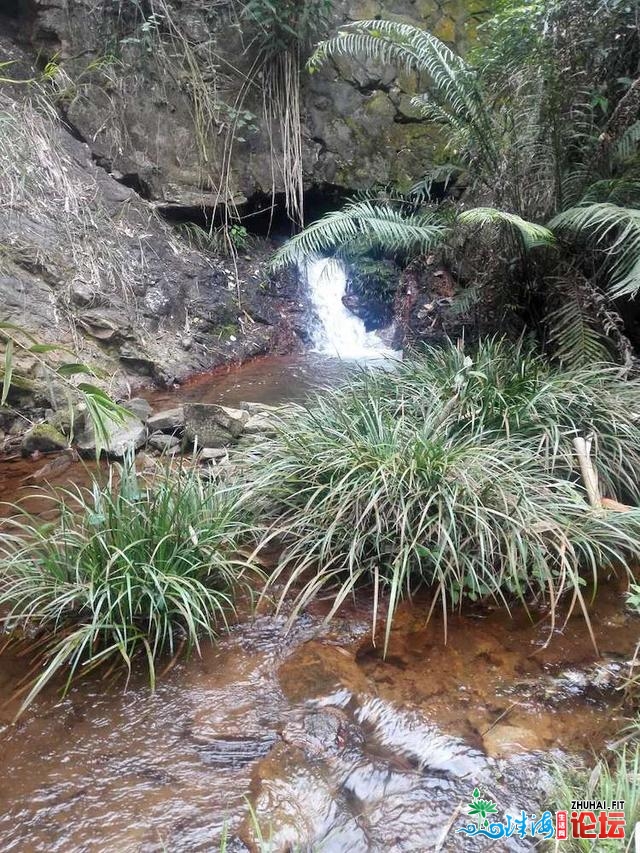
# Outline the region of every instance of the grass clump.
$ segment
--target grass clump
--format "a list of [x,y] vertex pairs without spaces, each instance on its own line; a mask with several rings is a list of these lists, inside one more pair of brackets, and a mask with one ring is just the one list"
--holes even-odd
[[562,849],[570,853],[601,853],[633,851],[635,843],[636,824],[640,819],[640,744],[636,743],[614,751],[609,761],[601,757],[592,770],[578,770],[568,765],[559,765],[555,766],[554,809],[570,811],[571,800],[625,801],[624,809],[626,828],[626,839],[622,841],[613,839],[601,839],[597,840],[570,838],[562,843]]
[[496,435],[534,451],[546,469],[566,478],[578,476],[579,468],[572,442],[575,437],[593,437],[593,460],[604,495],[640,504],[640,380],[627,378],[619,366],[605,363],[574,367],[555,366],[522,341],[516,345],[495,337],[480,342],[471,355],[463,349],[452,345],[426,349],[391,372],[361,375],[353,389],[367,388],[387,401],[392,410],[405,412],[418,419],[432,410],[440,411],[452,435]]
[[245,507],[237,491],[216,489],[203,482],[195,470],[166,468],[160,476],[145,484],[136,473],[132,461],[112,467],[104,485],[94,480],[89,488],[73,487],[49,497],[59,520],[45,524],[31,515],[9,520],[12,530],[1,534],[0,603],[7,632],[36,653],[36,665],[25,681],[26,696],[18,713],[23,711],[50,680],[60,672],[66,672],[65,693],[75,676],[86,674],[102,664],[122,665],[129,674],[136,657],[144,659],[152,688],[155,684],[157,660],[163,655],[174,656],[200,647],[201,638],[214,639],[217,625],[225,626],[234,609],[234,596],[247,582],[248,565],[238,556],[238,548],[248,529]]
[[[295,588],[295,613],[329,588],[335,599],[330,616],[361,582],[372,585],[377,607],[384,591],[388,600],[387,636],[398,601],[423,587],[436,589],[445,611],[463,600],[493,597],[508,606],[510,599],[548,598],[552,605],[568,590],[587,615],[582,589],[588,577],[595,582],[601,566],[626,567],[626,555],[639,553],[640,512],[611,513],[590,509],[580,483],[574,479],[571,438],[601,426],[607,441],[598,445],[603,466],[629,452],[633,455],[628,469],[620,465],[609,473],[610,484],[638,493],[631,466],[638,453],[638,433],[626,390],[603,367],[590,374],[558,374],[521,348],[510,353],[506,344],[494,341],[484,344],[475,356],[466,356],[452,346],[443,352],[433,351],[387,375],[361,373],[343,388],[326,393],[287,422],[269,449],[264,487],[279,499],[279,516],[274,521],[271,536],[283,536],[287,544],[272,583],[287,577],[282,598]],[[598,383],[608,389],[608,397],[591,398]]]

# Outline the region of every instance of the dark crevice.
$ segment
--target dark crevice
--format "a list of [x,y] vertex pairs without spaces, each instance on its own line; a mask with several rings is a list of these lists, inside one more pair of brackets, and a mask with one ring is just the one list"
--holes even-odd
[[[286,200],[283,193],[277,193],[273,199],[269,193],[254,193],[247,202],[238,208],[236,221],[243,225],[251,235],[272,239],[276,242],[286,239],[298,230],[289,218],[286,209]],[[158,206],[157,210],[164,219],[173,224],[192,223],[206,230],[224,225],[226,210],[222,204],[215,212],[212,207],[167,205]],[[314,221],[342,205],[351,192],[345,188],[330,183],[311,187],[305,191],[305,207],[307,223]]]
[[415,116],[417,117],[408,116],[401,113],[397,113],[394,117],[394,123],[399,124],[424,124],[425,120],[421,117]]
[[380,92],[388,94],[391,92],[393,83],[386,84],[381,81],[374,81],[363,84],[352,78],[349,81],[358,92],[365,96],[370,96]]
[[[152,190],[148,183],[137,173],[129,173],[121,175],[112,172],[108,169],[109,172],[114,179],[123,185],[132,189],[142,198],[148,201],[152,200]],[[98,158],[94,161],[98,164]]]

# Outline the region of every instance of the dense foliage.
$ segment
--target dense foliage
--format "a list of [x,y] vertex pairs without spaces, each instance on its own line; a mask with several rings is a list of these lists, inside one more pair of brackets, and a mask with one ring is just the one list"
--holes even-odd
[[[446,146],[442,162],[424,163],[425,177],[408,195],[389,189],[386,198],[359,199],[309,227],[280,251],[276,263],[289,263],[301,255],[334,250],[348,256],[366,246],[408,259],[446,243],[469,284],[490,284],[500,312],[516,312],[562,359],[588,362],[612,356],[628,360],[630,351],[612,298],[635,295],[640,287],[639,193],[637,144],[640,139],[638,59],[638,31],[633,4],[566,0],[505,0],[485,27],[485,44],[466,60],[429,33],[406,24],[382,20],[356,22],[319,47],[312,61],[312,70],[333,57],[373,60],[418,73],[425,89],[413,102],[425,119],[440,126]],[[430,202],[434,185],[455,187],[455,198],[438,205]],[[463,239],[472,230],[473,241]]]
[[285,428],[271,447],[264,487],[281,502],[270,536],[284,536],[287,546],[273,581],[286,579],[283,597],[295,590],[296,612],[328,587],[336,598],[333,613],[358,584],[371,584],[378,609],[383,592],[388,605],[387,631],[398,601],[421,587],[435,588],[445,609],[465,598],[475,600],[491,596],[508,605],[510,599],[548,598],[552,606],[566,589],[571,589],[586,613],[581,591],[586,579],[596,580],[601,567],[627,567],[626,556],[639,554],[640,512],[609,513],[589,507],[578,475],[572,440],[592,433],[598,435],[595,464],[605,491],[637,499],[640,432],[631,401],[640,389],[605,367],[559,372],[526,350],[490,340],[473,357],[452,346],[443,351],[433,350],[390,373],[356,375],[345,388],[325,393]]
[[598,853],[616,853],[621,850],[630,850],[633,843],[637,824],[640,819],[640,744],[634,743],[600,758],[592,769],[576,769],[574,761],[555,766],[554,807],[560,810],[565,809],[574,800],[599,800],[607,802],[624,802],[624,810],[627,842],[613,839],[599,839],[596,847],[592,839],[577,839],[572,837],[563,842],[563,848],[570,853],[589,853],[597,849]]

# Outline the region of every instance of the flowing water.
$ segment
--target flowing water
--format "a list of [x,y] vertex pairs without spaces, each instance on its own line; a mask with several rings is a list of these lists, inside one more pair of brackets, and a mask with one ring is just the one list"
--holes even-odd
[[[14,726],[15,690],[29,663],[6,652],[0,658],[0,747],[4,761],[0,782],[0,851],[30,853],[215,853],[228,833],[228,850],[259,851],[258,825],[271,850],[337,853],[481,850],[454,830],[464,823],[465,807],[476,784],[505,810],[548,808],[546,759],[563,749],[580,757],[601,746],[623,721],[619,695],[612,689],[638,637],[638,621],[620,610],[621,590],[605,585],[590,609],[601,656],[595,654],[584,620],[576,616],[552,629],[545,611],[516,612],[511,620],[502,610],[474,609],[449,618],[447,644],[440,616],[425,624],[430,602],[419,599],[399,610],[385,658],[370,636],[371,604],[366,591],[327,628],[320,602],[288,629],[285,620],[265,610],[253,619],[246,610],[221,644],[172,667],[153,696],[135,671],[128,686],[94,676],[75,685],[63,701],[52,684]],[[296,400],[343,375],[344,363],[317,353],[295,358],[258,360],[239,369],[202,377],[173,394],[154,395],[156,410],[189,399],[227,402]],[[341,278],[324,315],[326,323],[316,345],[355,355],[384,353],[384,344],[341,316]],[[3,460],[0,499],[9,500],[22,493],[42,461]],[[60,466],[52,484],[89,479],[90,469]],[[525,842],[511,842],[492,851],[529,849]],[[43,513],[43,502],[31,501],[31,510]]]
[[377,331],[367,332],[363,321],[347,309],[343,302],[347,289],[347,271],[343,264],[338,261],[329,259],[318,259],[306,263],[306,275],[310,299],[318,318],[313,330],[314,348],[316,352],[332,357],[353,360],[373,360],[398,357],[399,353],[388,346]]

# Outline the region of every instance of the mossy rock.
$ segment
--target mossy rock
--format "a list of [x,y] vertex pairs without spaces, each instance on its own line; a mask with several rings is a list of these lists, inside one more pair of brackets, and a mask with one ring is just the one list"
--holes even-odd
[[62,433],[51,424],[47,423],[42,423],[34,426],[24,435],[22,442],[22,453],[26,456],[36,452],[48,453],[63,450],[68,446],[68,440]]
[[432,29],[432,33],[440,40],[451,45],[455,45],[457,40],[457,22],[451,17],[444,15]]

